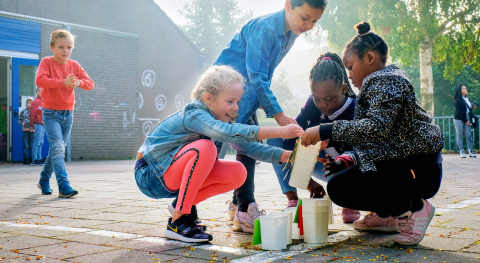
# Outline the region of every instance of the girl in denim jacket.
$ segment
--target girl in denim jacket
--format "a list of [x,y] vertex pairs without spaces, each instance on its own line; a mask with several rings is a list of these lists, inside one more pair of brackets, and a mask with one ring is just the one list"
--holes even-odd
[[365,218],[354,223],[354,228],[360,230],[393,231],[401,231],[394,241],[402,245],[416,245],[423,239],[426,230],[435,212],[435,207],[427,200],[435,195],[439,189],[442,177],[442,160],[441,153],[444,143],[443,132],[438,126],[431,123],[432,119],[419,104],[412,86],[404,72],[394,65],[386,65],[388,54],[388,46],[384,39],[371,31],[368,23],[362,22],[356,26],[358,33],[345,47],[343,61],[353,85],[360,89],[355,110],[354,120],[341,120],[307,129],[301,143],[307,145],[326,140],[346,144],[352,151],[340,157],[335,161],[331,159],[325,163],[326,169],[331,171],[326,175],[331,177],[327,186],[327,191],[332,201],[341,206],[359,210],[375,212],[367,214]]
[[259,140],[278,137],[286,139],[297,137],[303,135],[303,129],[299,126],[294,124],[282,127],[261,127],[234,123],[239,103],[243,93],[243,79],[242,75],[229,66],[213,66],[202,75],[192,94],[192,102],[186,105],[184,109],[168,117],[159,124],[155,128],[147,137],[138,153],[135,168],[135,176],[138,187],[146,196],[156,199],[178,197],[173,217],[169,218],[165,237],[188,242],[204,242],[212,240],[212,236],[204,232],[207,228],[196,224],[198,220],[195,206],[202,201],[216,195],[230,191],[242,185],[246,177],[246,169],[240,162],[216,159],[218,150],[213,141],[217,141],[230,143],[237,151],[261,161],[275,163],[286,162],[292,152],[259,143]]

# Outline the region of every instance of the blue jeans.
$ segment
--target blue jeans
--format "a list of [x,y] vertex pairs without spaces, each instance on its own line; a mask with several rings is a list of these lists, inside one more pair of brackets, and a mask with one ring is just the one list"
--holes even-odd
[[29,160],[31,157],[32,159],[32,146],[34,135],[32,132],[28,131],[23,131],[22,137],[23,141],[23,159],[25,160]]
[[163,176],[159,178],[156,174],[147,163],[144,158],[140,158],[142,159],[137,160],[135,167],[135,179],[138,187],[142,193],[151,198],[155,199],[172,198],[177,198],[179,190],[173,191],[170,190],[166,187]]
[[34,124],[34,128],[35,132],[34,133],[34,137],[32,149],[32,156],[33,160],[41,160],[42,158],[42,154],[41,156],[42,149],[44,142],[44,136],[45,132],[44,127],[42,124]]
[[466,139],[468,150],[474,151],[472,150],[474,149],[473,140],[471,134],[471,129],[470,125],[467,125],[461,120],[454,119],[454,124],[456,132],[456,140],[459,151],[464,149],[463,138],[464,134]]
[[67,110],[54,110],[43,108],[42,116],[45,130],[49,144],[49,149],[47,158],[40,176],[40,181],[49,181],[53,172],[55,172],[57,183],[61,192],[63,186],[69,185],[69,183],[65,166],[65,148],[70,134],[74,116],[73,111]]
[[[285,163],[279,164],[272,164],[273,167],[276,174],[281,187],[283,193],[290,192],[297,192],[296,188],[289,185],[290,176],[291,168],[286,168],[288,169],[283,170]],[[323,170],[324,166],[321,162],[317,162],[313,171],[312,176],[325,182],[327,182],[327,178],[324,177],[325,172]],[[266,144],[273,146],[281,148],[290,151],[294,148],[286,147],[283,142],[283,139],[279,138],[272,139],[268,139]],[[324,158],[326,157],[322,150],[319,155],[319,157]]]

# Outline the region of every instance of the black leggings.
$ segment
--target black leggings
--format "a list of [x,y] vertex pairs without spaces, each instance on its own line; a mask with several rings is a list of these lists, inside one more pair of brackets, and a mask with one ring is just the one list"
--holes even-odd
[[[442,174],[441,153],[423,155],[401,159],[394,159],[375,162],[377,171],[369,171],[364,173],[359,169],[359,165],[355,165],[344,170],[332,176],[329,181],[327,187],[327,191],[332,202],[340,206],[357,210],[369,211],[376,212],[380,217],[397,216],[413,209],[411,207],[414,202],[418,204],[421,199],[428,199],[434,196],[439,190],[442,178]],[[415,179],[413,176],[411,170],[415,173]]]

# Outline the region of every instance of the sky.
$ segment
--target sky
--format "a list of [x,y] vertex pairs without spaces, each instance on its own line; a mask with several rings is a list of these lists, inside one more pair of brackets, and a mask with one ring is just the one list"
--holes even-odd
[[[310,95],[309,82],[308,78],[310,70],[315,63],[319,55],[327,51],[325,48],[321,50],[315,49],[304,40],[303,36],[297,37],[297,39],[293,47],[277,68],[273,77],[276,80],[282,71],[287,72],[287,81],[294,94],[299,96],[300,104],[303,106],[305,100]],[[278,11],[284,8],[285,0],[239,0],[241,7],[252,10],[254,18],[256,17]],[[178,24],[182,24],[181,18],[178,14],[178,10],[183,2],[189,0],[154,0],[172,20],[174,22]]]

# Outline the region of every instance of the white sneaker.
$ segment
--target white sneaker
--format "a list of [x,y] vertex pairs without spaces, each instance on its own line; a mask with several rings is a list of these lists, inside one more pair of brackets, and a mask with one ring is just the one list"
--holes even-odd
[[462,148],[462,150],[460,150],[460,157],[462,158],[466,158],[465,152]]
[[228,221],[233,221],[235,217],[235,215],[238,209],[238,205],[234,204],[231,200],[227,201],[227,204],[229,204],[226,219]]
[[247,212],[242,212],[237,209],[237,211],[235,215],[233,227],[232,226],[233,231],[244,232],[253,233],[254,225],[255,220],[259,218],[261,215],[265,215],[266,214],[265,210],[260,210],[255,202],[253,202],[249,204]]
[[471,158],[476,158],[475,152],[473,150],[469,150],[469,154]]

